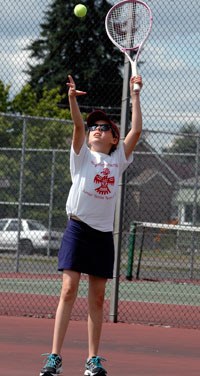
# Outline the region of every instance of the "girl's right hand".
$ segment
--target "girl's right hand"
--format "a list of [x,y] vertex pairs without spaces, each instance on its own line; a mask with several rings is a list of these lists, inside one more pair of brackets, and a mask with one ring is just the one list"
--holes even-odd
[[76,90],[76,86],[74,81],[71,75],[68,75],[69,80],[70,81],[65,84],[67,85],[69,89],[68,94],[69,97],[74,97],[84,95],[88,94],[87,93],[87,92]]

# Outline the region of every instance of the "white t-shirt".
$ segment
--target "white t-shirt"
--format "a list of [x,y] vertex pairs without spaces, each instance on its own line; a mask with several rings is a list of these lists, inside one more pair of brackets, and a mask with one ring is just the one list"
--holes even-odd
[[133,159],[132,154],[127,161],[124,151],[124,148],[123,144],[119,144],[117,149],[110,155],[92,151],[88,147],[85,141],[78,155],[74,152],[73,147],[71,147],[70,158],[70,167],[72,183],[66,205],[67,216],[74,215],[93,228],[104,232],[113,231],[114,215],[119,179],[124,170],[126,169]]

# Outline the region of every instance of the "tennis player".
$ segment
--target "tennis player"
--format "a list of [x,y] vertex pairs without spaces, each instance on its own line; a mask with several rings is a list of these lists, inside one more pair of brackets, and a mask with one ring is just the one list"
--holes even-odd
[[88,294],[88,357],[85,364],[84,376],[106,376],[107,372],[101,364],[105,359],[98,355],[103,318],[103,307],[107,279],[113,278],[114,251],[113,232],[114,215],[119,179],[121,175],[133,160],[132,153],[139,138],[142,130],[142,118],[139,92],[133,91],[133,83],[138,83],[142,88],[142,80],[141,75],[130,79],[130,90],[132,101],[132,123],[131,128],[123,142],[120,142],[120,134],[117,126],[102,110],[96,110],[88,115],[87,122],[88,131],[85,133],[85,125],[78,106],[77,97],[88,93],[77,90],[73,78],[69,75],[68,92],[71,114],[74,124],[73,134],[70,158],[70,167],[72,183],[66,205],[68,221],[59,252],[59,262],[58,269],[63,272],[63,278],[61,294],[56,314],[53,341],[51,352],[47,357],[46,363],[40,372],[40,376],[56,376],[62,372],[62,363],[61,350],[69,322],[71,313],[77,294],[81,273],[87,274],[89,283]]

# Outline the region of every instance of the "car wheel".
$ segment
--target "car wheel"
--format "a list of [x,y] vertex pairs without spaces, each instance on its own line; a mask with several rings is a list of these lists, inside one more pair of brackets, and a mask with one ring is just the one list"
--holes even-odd
[[20,241],[20,253],[23,254],[29,254],[29,255],[33,253],[33,249],[34,249],[31,241],[27,239],[23,239],[21,240]]

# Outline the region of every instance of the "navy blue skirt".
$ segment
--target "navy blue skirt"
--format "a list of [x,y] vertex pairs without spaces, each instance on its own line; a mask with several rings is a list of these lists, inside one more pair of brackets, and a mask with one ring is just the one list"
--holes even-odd
[[113,232],[103,232],[92,228],[83,222],[72,219],[70,219],[67,224],[62,240],[58,256],[58,271],[71,270],[104,278],[113,278],[114,252]]

